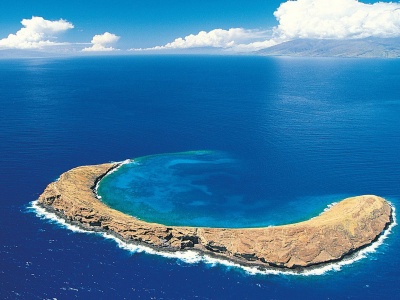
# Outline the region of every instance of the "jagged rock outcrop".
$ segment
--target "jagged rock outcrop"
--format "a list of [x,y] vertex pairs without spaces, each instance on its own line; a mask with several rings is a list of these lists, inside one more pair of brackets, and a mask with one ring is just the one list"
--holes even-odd
[[240,229],[179,227],[145,222],[108,207],[97,198],[95,192],[95,187],[98,181],[110,171],[118,166],[115,162],[101,165],[77,167],[61,175],[59,180],[49,184],[39,199],[39,203],[48,210],[56,213],[68,221],[89,230],[109,232],[128,242],[141,243],[153,247],[173,251],[189,249],[194,249],[220,257],[241,263],[269,267],[292,268],[301,268],[337,260],[373,242],[385,230],[392,220],[392,208],[386,200],[377,196],[369,195],[347,198],[320,215],[307,221],[294,224],[273,227]]

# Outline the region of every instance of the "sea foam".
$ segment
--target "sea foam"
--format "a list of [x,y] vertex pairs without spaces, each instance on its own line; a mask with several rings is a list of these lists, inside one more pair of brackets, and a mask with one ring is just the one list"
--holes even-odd
[[[250,266],[244,266],[228,260],[216,258],[193,250],[189,250],[173,252],[169,252],[160,250],[156,250],[150,247],[126,242],[119,239],[113,235],[103,232],[97,232],[85,230],[75,225],[70,224],[63,219],[59,217],[54,213],[49,212],[39,205],[38,199],[31,202],[29,209],[33,211],[36,215],[42,219],[47,220],[51,223],[60,225],[62,227],[78,233],[90,233],[100,235],[107,239],[110,239],[116,242],[119,248],[126,250],[132,253],[143,253],[161,256],[166,258],[178,260],[188,264],[196,264],[203,263],[212,267],[220,265],[230,268],[243,270],[247,275],[283,275],[306,276],[315,276],[324,275],[328,273],[340,271],[344,266],[352,264],[364,258],[371,254],[376,252],[380,245],[382,245],[397,224],[396,218],[395,207],[389,202],[393,211],[392,216],[393,220],[389,227],[384,231],[374,243],[337,262],[324,264],[320,266],[312,267],[299,271],[272,269],[268,269]],[[336,204],[332,203],[328,208]]]
[[[134,159],[126,159],[126,160],[118,162],[115,163],[119,164],[119,165],[108,172],[107,173],[103,178],[115,172],[125,164],[134,163]],[[97,198],[101,199],[101,198],[98,194],[98,188],[101,181],[102,180],[98,180],[94,189],[95,194]]]

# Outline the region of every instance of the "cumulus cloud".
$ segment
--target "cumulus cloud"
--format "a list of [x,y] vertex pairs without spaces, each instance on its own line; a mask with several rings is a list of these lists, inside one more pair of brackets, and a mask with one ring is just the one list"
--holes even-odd
[[281,38],[287,40],[298,38],[327,39],[345,39],[375,37],[395,37],[400,36],[400,3],[389,3],[379,2],[372,4],[361,3],[356,0],[298,0],[296,1],[288,1],[281,4],[274,14],[279,23],[275,29],[276,33]]
[[0,49],[37,49],[49,46],[61,45],[62,43],[55,42],[56,34],[64,32],[70,29],[74,28],[73,24],[61,19],[57,21],[50,21],[40,17],[33,16],[31,19],[24,19],[20,22],[24,27],[19,30],[14,34],[9,34],[7,37],[0,40]]
[[267,31],[251,30],[240,28],[232,28],[228,30],[218,29],[207,32],[201,31],[197,34],[191,34],[183,38],[178,38],[166,45],[143,49],[131,49],[134,50],[151,50],[182,49],[204,47],[212,47],[241,52],[254,51],[273,46],[283,42],[299,38],[320,39],[348,39],[372,37],[400,37],[400,3],[379,2],[372,4],[367,4],[353,0],[287,0],[273,13],[279,24],[272,28],[272,33],[268,35]]
[[220,29],[215,29],[208,32],[202,31],[196,34],[191,34],[183,38],[178,38],[173,41],[162,46],[157,46],[152,48],[140,49],[131,49],[134,50],[152,50],[175,49],[183,49],[205,47],[221,48],[226,49],[232,48],[238,45],[247,41],[253,40],[265,36],[265,32],[257,30],[248,30],[241,28],[232,28],[228,30]]
[[85,48],[81,51],[88,52],[93,52],[104,51],[102,52],[108,51],[112,51],[119,50],[112,47],[120,38],[120,37],[114,34],[107,32],[103,33],[105,34],[96,35],[92,38],[91,42],[92,46],[90,47]]

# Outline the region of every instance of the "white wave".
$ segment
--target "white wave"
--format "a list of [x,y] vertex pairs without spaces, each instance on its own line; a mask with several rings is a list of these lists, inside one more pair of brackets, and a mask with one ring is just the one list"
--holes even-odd
[[367,247],[360,250],[352,255],[337,262],[325,264],[307,269],[300,271],[302,272],[288,270],[270,269],[266,269],[254,266],[244,266],[232,261],[217,258],[192,250],[188,250],[176,252],[157,250],[147,246],[130,243],[121,240],[113,235],[107,233],[84,230],[77,226],[69,224],[63,219],[59,217],[55,214],[47,211],[38,204],[38,200],[31,202],[31,207],[38,217],[49,220],[52,223],[56,223],[74,232],[85,233],[91,233],[100,235],[107,239],[115,240],[119,248],[126,250],[132,253],[143,253],[162,256],[162,257],[176,259],[185,263],[194,264],[203,263],[212,267],[220,265],[230,268],[235,268],[240,269],[249,275],[283,275],[306,276],[317,276],[324,275],[330,272],[336,272],[341,270],[343,266],[349,265],[366,257],[370,254],[375,253],[377,249],[381,246],[397,224],[395,208],[390,202],[393,211],[392,215],[393,221],[380,237],[373,243]]
[[60,225],[74,232],[87,233],[88,231],[82,229],[78,226],[68,223],[63,219],[59,217],[54,213],[49,212],[45,209],[39,205],[39,200],[36,200],[31,202],[31,206],[27,208],[30,209],[34,211],[37,217],[47,220],[51,223],[59,224]]
[[332,203],[327,205],[326,209],[325,207],[324,209],[319,215],[311,218],[309,219],[314,219],[320,216],[326,212],[332,209],[332,207],[333,207],[338,204],[338,202],[334,202]]
[[327,206],[323,211],[321,214],[328,211],[334,206],[338,204],[338,202],[334,202],[328,205]]
[[[118,165],[118,166],[107,173],[102,179],[103,179],[109,175],[115,172],[124,165],[127,164],[134,162],[134,160],[132,159],[126,159],[126,160],[119,162],[115,162],[120,165]],[[98,195],[98,188],[101,181],[102,180],[98,180],[94,189],[95,194],[98,199],[101,199],[101,196]]]

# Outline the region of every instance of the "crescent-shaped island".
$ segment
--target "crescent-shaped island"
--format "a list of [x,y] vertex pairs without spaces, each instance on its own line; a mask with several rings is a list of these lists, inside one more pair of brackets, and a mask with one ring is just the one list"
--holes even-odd
[[257,266],[263,268],[300,269],[340,260],[365,247],[377,240],[393,221],[393,211],[391,205],[383,198],[371,195],[360,196],[344,199],[322,214],[304,222],[273,227],[233,229],[229,228],[212,228],[172,226],[146,222],[108,207],[97,196],[96,187],[99,181],[109,173],[119,167],[122,163],[107,163],[98,165],[77,167],[62,174],[58,181],[49,184],[39,198],[39,205],[69,222],[87,230],[107,232],[129,243],[142,244],[159,250],[170,251],[183,251],[190,249],[245,265]]

